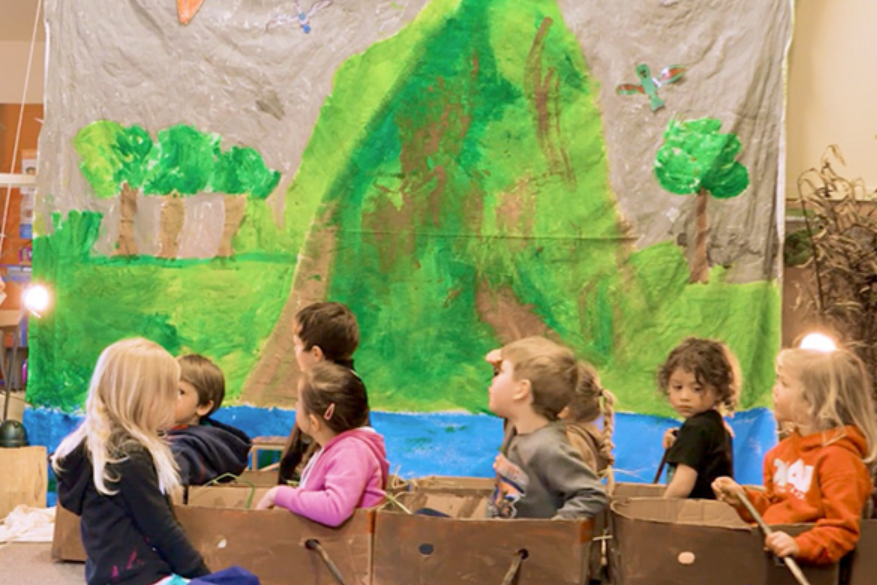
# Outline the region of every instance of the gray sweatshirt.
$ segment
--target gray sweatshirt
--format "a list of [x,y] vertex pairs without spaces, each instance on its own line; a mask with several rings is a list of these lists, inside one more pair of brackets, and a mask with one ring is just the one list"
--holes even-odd
[[555,422],[528,434],[512,435],[506,439],[496,461],[497,485],[487,513],[492,517],[511,518],[546,518],[567,519],[590,518],[601,512],[606,507],[607,499],[605,491],[594,471],[587,467],[580,454],[570,445],[561,422]]

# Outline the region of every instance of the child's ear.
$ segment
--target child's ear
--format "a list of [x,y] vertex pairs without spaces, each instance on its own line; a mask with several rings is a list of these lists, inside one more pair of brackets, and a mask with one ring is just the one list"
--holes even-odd
[[319,346],[315,345],[309,350],[312,354],[316,361],[323,361],[326,359],[323,350]]
[[200,417],[204,417],[208,415],[212,410],[215,403],[210,399],[207,403],[199,404],[196,408],[196,414]]
[[517,385],[513,394],[513,399],[518,400],[524,400],[528,402],[532,401],[532,385],[530,379],[522,379],[517,382]]

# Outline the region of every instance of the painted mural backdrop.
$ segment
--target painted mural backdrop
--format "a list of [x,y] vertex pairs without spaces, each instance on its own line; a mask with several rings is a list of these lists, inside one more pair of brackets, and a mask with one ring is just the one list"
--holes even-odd
[[[102,348],[123,336],[145,335],[174,352],[200,352],[218,361],[229,379],[228,403],[255,406],[227,410],[254,434],[269,434],[271,406],[294,407],[296,369],[292,348],[291,315],[311,301],[330,299],[348,303],[359,318],[363,338],[356,359],[376,410],[411,414],[385,415],[392,455],[427,459],[446,434],[461,431],[467,442],[487,441],[486,393],[491,372],[481,359],[490,349],[525,334],[545,334],[561,340],[595,365],[626,411],[640,416],[672,413],[655,389],[653,372],[672,347],[692,333],[725,339],[740,358],[746,379],[742,409],[768,405],[779,326],[777,178],[783,99],[782,75],[791,11],[789,1],[621,1],[529,0],[329,1],[307,6],[267,1],[207,0],[186,26],[179,25],[174,3],[165,0],[97,1],[80,6],[49,0],[46,13],[51,36],[47,93],[48,112],[41,144],[41,223],[34,247],[35,278],[51,284],[56,296],[54,311],[32,326],[29,401],[70,412],[82,405],[93,363]],[[437,472],[461,472],[447,458],[422,467]],[[463,411],[450,421],[416,413]],[[432,434],[413,438],[411,428],[433,424]]]

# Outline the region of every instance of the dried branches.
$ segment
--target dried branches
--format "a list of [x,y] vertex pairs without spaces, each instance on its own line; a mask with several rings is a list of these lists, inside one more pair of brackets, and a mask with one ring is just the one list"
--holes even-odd
[[845,164],[838,147],[832,144],[823,155],[820,167],[811,169],[802,174],[798,179],[799,202],[803,211],[807,237],[811,250],[811,256],[803,266],[812,268],[816,281],[816,290],[810,303],[822,323],[841,335],[846,346],[858,353],[865,361],[873,377],[877,378],[877,269],[877,192],[868,192],[862,179],[849,180],[837,173],[836,166]]

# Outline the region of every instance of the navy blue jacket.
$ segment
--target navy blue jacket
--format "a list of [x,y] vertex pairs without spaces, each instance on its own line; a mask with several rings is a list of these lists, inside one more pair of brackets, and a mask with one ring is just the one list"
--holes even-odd
[[205,417],[199,425],[193,425],[172,429],[168,434],[172,451],[179,466],[181,482],[185,485],[203,485],[225,474],[239,475],[246,469],[252,440],[242,431],[209,418]]
[[209,573],[200,554],[194,549],[173,514],[170,502],[160,491],[156,469],[148,451],[132,441],[126,451],[126,458],[118,463],[107,465],[110,475],[119,479],[106,485],[117,493],[111,496],[100,494],[94,485],[92,464],[83,442],[61,461],[62,472],[58,474],[58,498],[62,506],[81,517],[80,530],[83,545],[88,556],[85,569],[87,584],[92,585],[150,585],[171,574],[176,574],[189,578],[200,577]]

